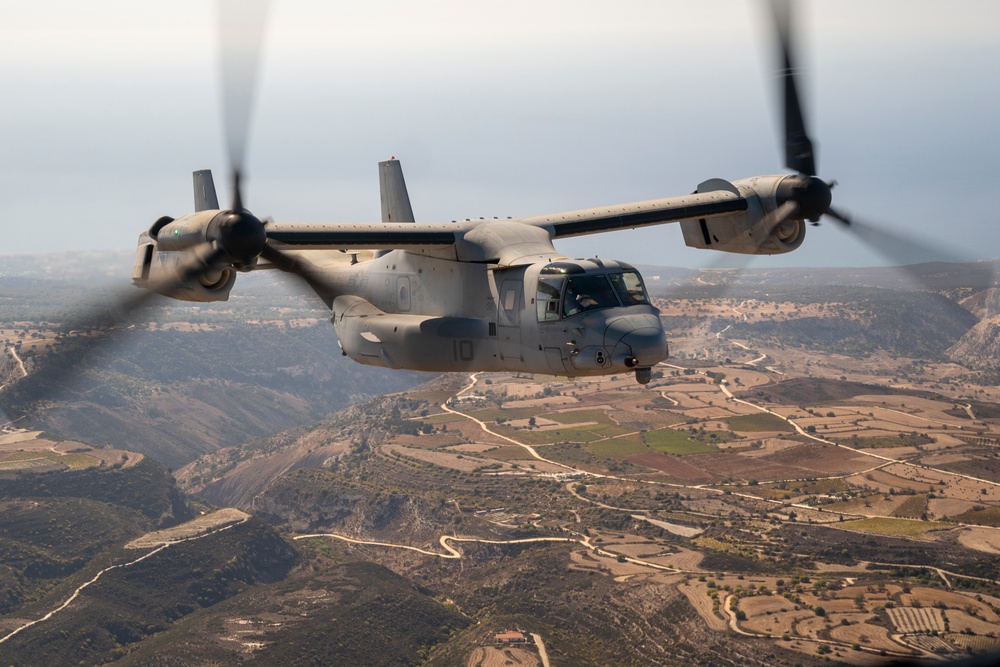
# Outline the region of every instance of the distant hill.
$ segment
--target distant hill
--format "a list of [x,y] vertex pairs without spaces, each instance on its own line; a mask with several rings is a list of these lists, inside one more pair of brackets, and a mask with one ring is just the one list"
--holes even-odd
[[74,345],[63,345],[50,354],[65,355],[65,362],[45,360],[44,371],[10,387],[3,396],[3,403],[11,413],[28,413],[32,425],[62,436],[94,444],[111,444],[153,456],[171,467],[179,467],[197,456],[319,419],[364,398],[410,387],[428,375],[361,366],[341,355],[332,326],[324,322],[293,327],[276,324],[226,324],[204,330],[163,330],[139,332],[94,353],[76,374],[61,371],[73,365]]
[[75,250],[70,252],[23,254],[12,255],[0,253],[0,279],[23,278],[68,281],[86,280],[90,284],[113,283],[120,280],[129,281],[136,250]]
[[950,299],[933,293],[901,291],[870,288],[769,288],[767,295],[757,295],[760,300],[787,300],[807,304],[827,304],[836,308],[821,315],[806,315],[781,321],[747,322],[735,321],[730,332],[735,337],[763,337],[782,344],[857,356],[863,356],[879,350],[920,358],[943,359],[946,350],[964,336],[978,321],[974,315]]
[[[639,267],[647,281],[653,276],[660,276],[659,280],[652,281],[652,285],[697,286],[704,283],[723,284],[734,286],[780,286],[819,287],[832,286],[877,287],[886,289],[947,291],[964,288],[977,291],[996,283],[1000,275],[1000,260],[955,263],[933,262],[902,267],[778,267],[756,268],[751,258],[750,265],[742,268],[710,268],[680,269],[672,267],[644,266]],[[738,264],[741,258],[737,257],[733,261]],[[703,278],[703,283],[696,279]]]

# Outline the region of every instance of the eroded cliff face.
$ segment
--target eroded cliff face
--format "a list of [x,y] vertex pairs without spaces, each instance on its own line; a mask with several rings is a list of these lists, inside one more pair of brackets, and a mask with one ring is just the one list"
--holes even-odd
[[980,320],[958,342],[946,351],[946,356],[953,361],[976,370],[1000,370],[1000,288],[991,288],[977,293],[961,301],[961,305]]
[[947,355],[950,359],[967,367],[979,370],[995,370],[1000,368],[1000,313],[985,318],[978,323],[953,346],[947,350]]
[[1000,289],[996,288],[990,288],[976,293],[960,302],[961,305],[981,320],[1000,315]]

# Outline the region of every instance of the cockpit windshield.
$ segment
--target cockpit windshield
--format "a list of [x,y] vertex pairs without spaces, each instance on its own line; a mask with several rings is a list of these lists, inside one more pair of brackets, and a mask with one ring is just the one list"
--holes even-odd
[[620,305],[606,275],[582,275],[568,278],[563,303],[563,315],[567,317],[593,309],[614,307]]
[[636,272],[632,271],[628,271],[620,274],[610,274],[609,277],[614,287],[616,292],[624,305],[648,304],[649,300],[644,288],[640,275]]
[[543,275],[539,278],[536,296],[537,320],[542,321],[553,321],[596,309],[649,304],[648,296],[644,288],[640,275],[634,271],[625,271],[621,273],[597,274]]

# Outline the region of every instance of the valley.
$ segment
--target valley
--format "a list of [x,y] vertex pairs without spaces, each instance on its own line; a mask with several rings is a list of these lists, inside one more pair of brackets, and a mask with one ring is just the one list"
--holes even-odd
[[[0,618],[0,655],[10,664],[31,664],[28,656],[71,657],[99,664],[311,664],[317,660],[393,665],[615,665],[688,664],[757,665],[882,664],[894,658],[934,659],[1000,650],[1000,391],[987,365],[964,365],[950,356],[959,340],[990,313],[953,310],[970,295],[945,291],[948,303],[922,313],[926,328],[904,318],[928,298],[884,290],[822,290],[810,287],[706,286],[688,296],[667,285],[654,294],[668,328],[672,354],[645,387],[626,376],[574,380],[502,373],[444,375],[360,402],[328,417],[259,435],[177,458],[172,477],[158,467],[155,445],[127,446],[10,424],[0,439],[0,534],[8,548],[2,561],[9,595]],[[187,342],[227,325],[230,337],[256,335],[210,319],[198,325],[169,324]],[[255,390],[246,374],[237,381],[259,396],[287,381],[273,376]],[[4,328],[11,349],[31,344],[19,325]],[[76,394],[101,405],[98,383]],[[138,489],[155,487],[161,500],[142,502]],[[165,390],[157,378],[139,375],[155,395]],[[83,529],[85,516],[101,517],[102,530]],[[10,382],[21,374],[13,355],[7,354]]]

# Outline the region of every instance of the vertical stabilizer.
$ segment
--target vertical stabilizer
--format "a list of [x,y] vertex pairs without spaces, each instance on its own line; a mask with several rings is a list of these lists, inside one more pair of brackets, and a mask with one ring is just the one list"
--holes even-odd
[[194,197],[195,209],[196,212],[208,210],[219,210],[219,205],[211,170],[206,169],[193,172]]
[[415,221],[402,171],[400,162],[394,158],[379,163],[379,173],[382,222],[411,222]]

